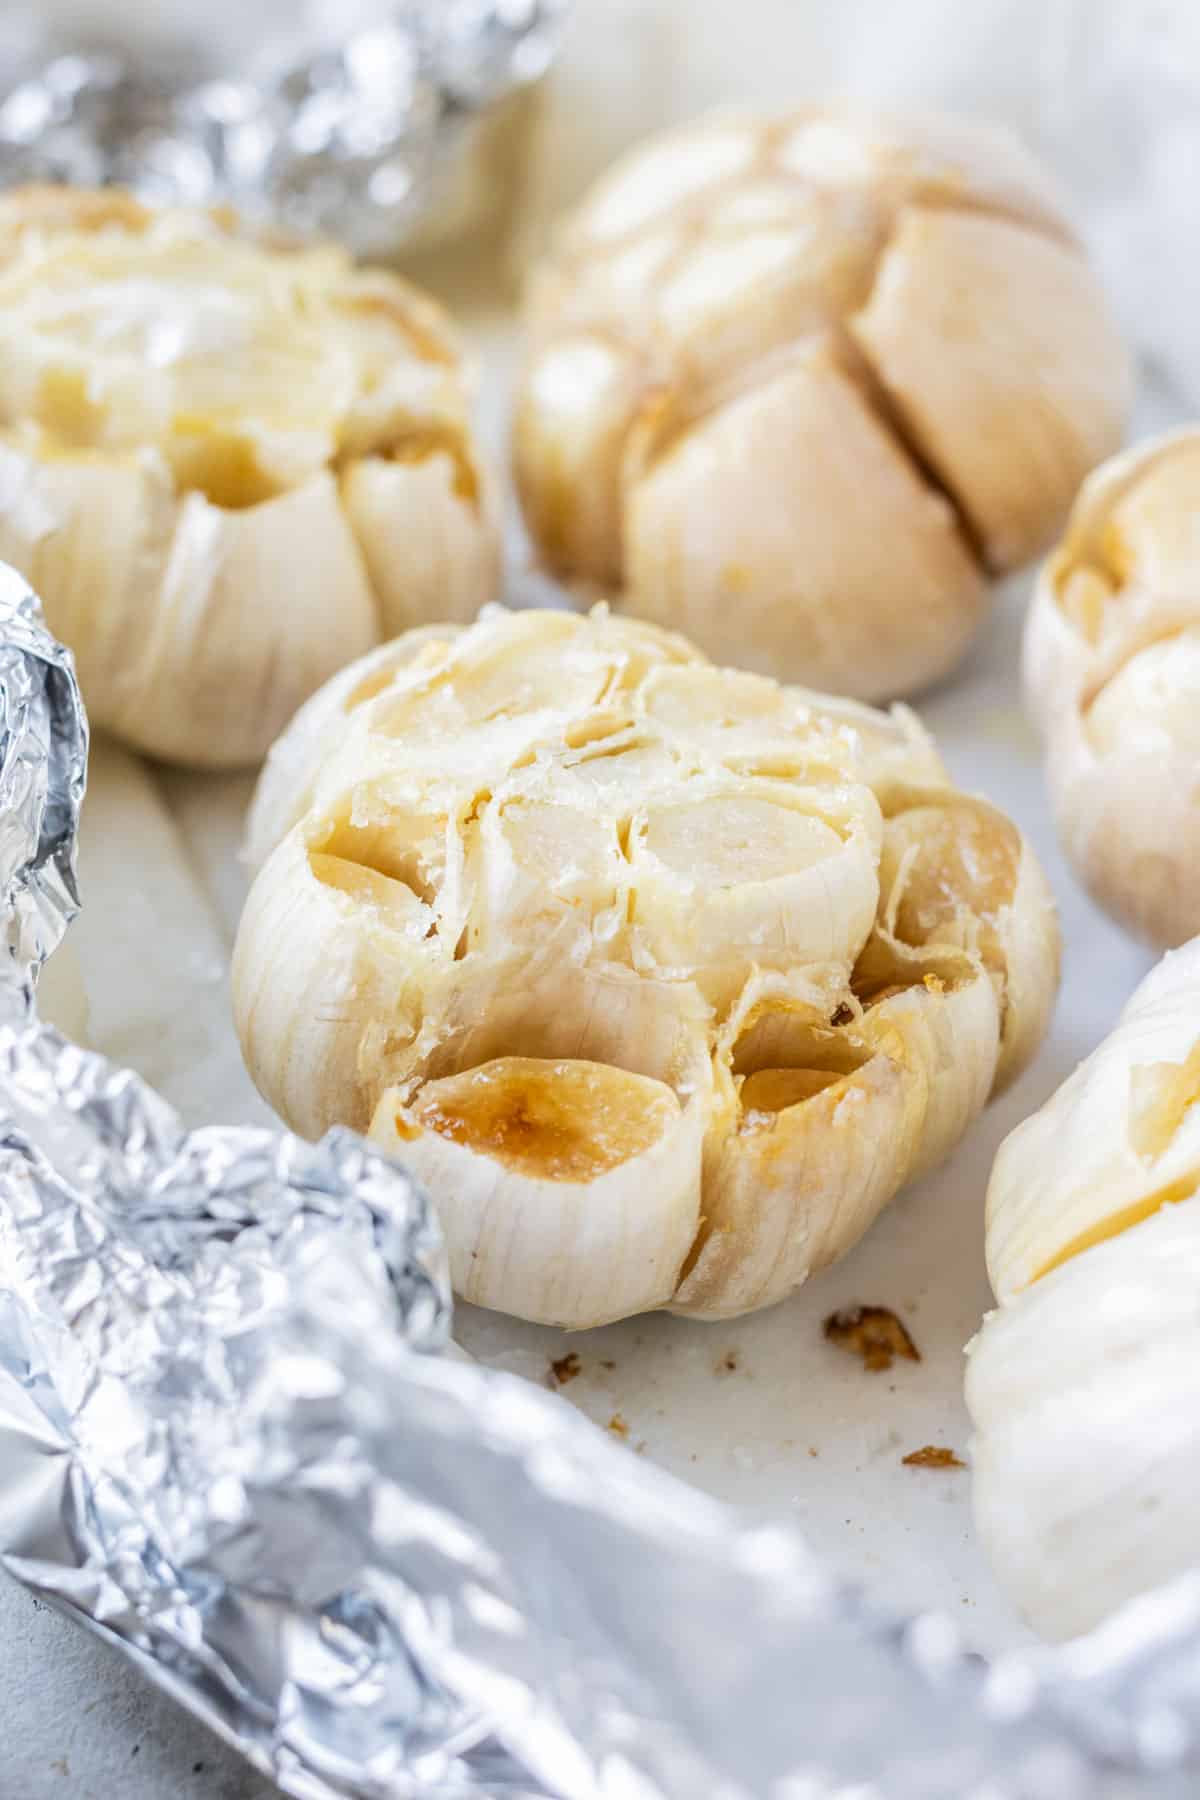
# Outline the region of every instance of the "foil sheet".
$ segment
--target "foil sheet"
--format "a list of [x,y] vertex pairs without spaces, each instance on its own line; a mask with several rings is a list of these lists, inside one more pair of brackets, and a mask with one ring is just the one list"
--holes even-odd
[[125,185],[157,202],[234,204],[244,215],[301,232],[329,231],[361,254],[388,254],[414,240],[433,241],[480,224],[499,202],[497,129],[518,94],[537,80],[549,61],[566,0],[360,0],[348,6],[330,0],[269,4],[219,13],[215,32],[201,7],[150,6],[121,32],[116,8],[64,5],[56,28],[38,5],[19,6],[0,21],[0,184],[35,181]]
[[740,1518],[619,1447],[554,1394],[447,1353],[451,1306],[440,1239],[426,1198],[403,1173],[346,1131],[312,1145],[266,1130],[211,1128],[184,1134],[174,1114],[137,1076],[67,1042],[36,1019],[33,978],[74,912],[73,835],[85,778],[86,730],[69,656],[47,636],[28,588],[8,571],[0,577],[0,874],[7,955],[0,967],[0,1564],[31,1589],[119,1648],[293,1796],[500,1800],[1062,1800],[1195,1794],[1200,1771],[1200,1574],[1140,1601],[1092,1637],[1066,1648],[986,1662],[967,1653],[945,1619],[887,1620],[818,1564],[794,1529]]

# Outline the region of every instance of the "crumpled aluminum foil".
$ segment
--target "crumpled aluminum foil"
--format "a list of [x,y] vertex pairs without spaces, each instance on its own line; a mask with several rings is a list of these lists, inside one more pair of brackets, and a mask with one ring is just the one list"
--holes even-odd
[[8,953],[0,967],[0,1563],[33,1590],[108,1639],[294,1796],[534,1800],[1083,1800],[1194,1795],[1200,1775],[1200,1574],[1139,1602],[1087,1641],[987,1664],[965,1653],[946,1620],[887,1621],[819,1566],[793,1529],[745,1521],[620,1448],[553,1393],[445,1355],[451,1306],[438,1231],[425,1198],[406,1176],[346,1131],[309,1146],[281,1132],[216,1127],[189,1133],[136,1075],[72,1045],[36,1020],[31,978],[74,912],[73,840],[86,763],[86,730],[69,656],[48,637],[29,589],[6,570],[0,573],[0,894]]
[[0,185],[30,180],[129,186],[153,201],[198,204],[229,201],[245,215],[302,232],[330,231],[361,254],[387,254],[414,240],[435,241],[475,225],[499,202],[497,128],[508,103],[542,74],[550,58],[567,0],[309,0],[227,9],[215,34],[201,7],[148,6],[134,45],[101,6],[65,6],[56,30],[33,1],[0,21]]

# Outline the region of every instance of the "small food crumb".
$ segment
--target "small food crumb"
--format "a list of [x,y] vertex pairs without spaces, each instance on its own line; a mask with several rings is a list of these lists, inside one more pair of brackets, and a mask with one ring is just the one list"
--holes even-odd
[[621,1414],[618,1412],[613,1414],[608,1422],[607,1428],[609,1432],[618,1437],[623,1439],[628,1437],[630,1427]]
[[607,1371],[612,1371],[616,1369],[617,1365],[615,1361],[606,1359],[601,1359],[599,1365],[603,1369]]
[[550,1372],[553,1382],[559,1386],[564,1385],[580,1374],[582,1365],[578,1353],[572,1351],[560,1358],[552,1360],[550,1364]]
[[809,1458],[817,1458],[819,1454],[817,1448],[809,1446],[808,1451]]
[[721,1357],[716,1366],[716,1373],[735,1372],[740,1368],[740,1352],[736,1349],[730,1349]]
[[909,1453],[902,1458],[902,1463],[906,1466],[929,1468],[966,1468],[967,1464],[957,1456],[955,1452],[949,1448],[927,1445],[919,1449]]
[[864,1305],[841,1309],[826,1318],[823,1328],[825,1339],[837,1347],[860,1356],[866,1370],[876,1373],[890,1369],[896,1357],[920,1362],[921,1356],[909,1332],[897,1315],[888,1308],[876,1305]]

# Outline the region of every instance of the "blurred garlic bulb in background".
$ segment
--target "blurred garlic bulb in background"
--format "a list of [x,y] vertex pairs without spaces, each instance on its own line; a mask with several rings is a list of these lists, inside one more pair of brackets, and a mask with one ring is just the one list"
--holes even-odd
[[1200,930],[1200,430],[1184,430],[1130,451],[1097,470],[1082,489],[1064,538],[1042,572],[1026,628],[1025,667],[1028,697],[1047,737],[1048,777],[1060,834],[1080,877],[1099,902],[1129,927],[1159,946],[1177,945]]
[[489,486],[472,442],[462,361],[445,317],[434,303],[390,273],[356,269],[337,247],[275,248],[242,236],[224,216],[148,209],[120,191],[15,190],[0,200],[0,557],[16,566],[40,592],[50,628],[72,648],[92,720],[140,750],[194,766],[231,767],[256,762],[304,698],[347,661],[408,625],[433,617],[470,618],[496,589],[498,555]]
[[989,1316],[970,1350],[966,1395],[974,1423],[974,1501],[979,1532],[999,1576],[1036,1629],[1054,1638],[1089,1630],[1123,1601],[1194,1565],[1196,1493],[1200,1480],[1200,948],[1200,938],[1164,958],[1135,992],[1114,1031],[1035,1115],[1010,1134],[997,1156],[988,1192],[986,1259],[1000,1309]]
[[1037,162],[1008,134],[964,121],[812,109],[774,118],[721,115],[651,140],[619,162],[571,217],[529,286],[530,350],[514,421],[517,481],[539,554],[556,575],[612,591],[645,618],[689,631],[709,654],[867,699],[913,691],[961,660],[986,605],[986,578],[1031,558],[1058,529],[1083,474],[1118,445],[1129,401],[1130,368],[1101,296]]
[[990,805],[956,791],[917,722],[708,664],[685,640],[621,617],[491,609],[471,629],[414,631],[345,671],[310,701],[269,757],[251,817],[250,853],[261,864],[240,925],[234,964],[235,1012],[247,1065],[265,1097],[304,1135],[340,1121],[366,1130],[425,1180],[441,1212],[457,1291],[472,1301],[530,1318],[583,1327],[657,1306],[713,1318],[775,1302],[852,1245],[902,1184],[946,1155],[998,1084],[1012,1077],[1038,1046],[1054,999],[1059,945],[1053,907],[1037,864],[1017,829]]

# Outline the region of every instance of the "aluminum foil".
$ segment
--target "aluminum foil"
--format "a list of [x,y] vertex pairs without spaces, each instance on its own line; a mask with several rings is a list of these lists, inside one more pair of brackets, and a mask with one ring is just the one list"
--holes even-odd
[[36,1020],[32,976],[75,910],[72,841],[84,779],[86,731],[69,656],[43,631],[35,598],[7,571],[0,578],[0,880],[7,955],[0,967],[0,1563],[28,1587],[107,1639],[294,1796],[513,1800],[1062,1800],[1195,1794],[1200,1771],[1200,1574],[1139,1602],[1099,1633],[1064,1650],[1011,1656],[990,1666],[965,1652],[944,1619],[887,1620],[817,1564],[794,1529],[740,1518],[619,1447],[555,1394],[446,1355],[451,1306],[439,1236],[426,1199],[404,1174],[345,1131],[312,1145],[266,1130],[211,1128],[190,1133],[136,1075],[70,1044]]
[[330,231],[361,253],[385,254],[410,242],[440,239],[481,223],[503,197],[501,128],[515,100],[547,67],[566,0],[313,0],[217,9],[215,32],[209,9],[168,4],[143,8],[120,29],[119,8],[58,1],[56,26],[39,5],[19,6],[0,22],[0,184],[32,180],[125,185],[158,202],[232,202],[242,213],[293,229]]

